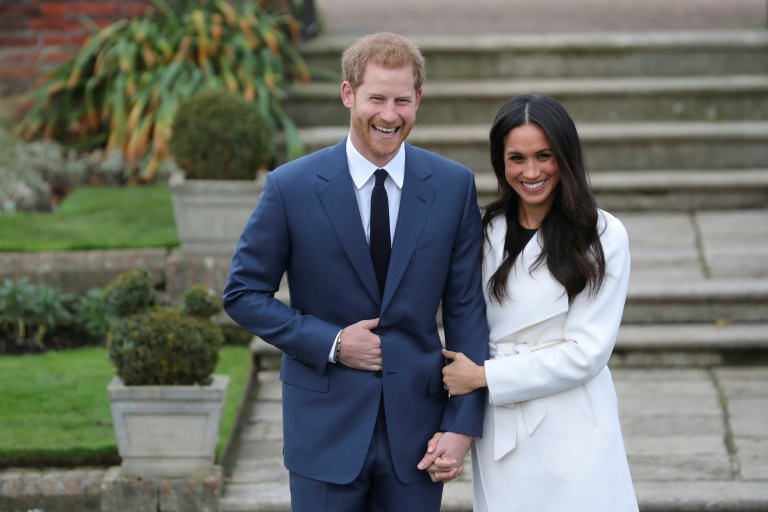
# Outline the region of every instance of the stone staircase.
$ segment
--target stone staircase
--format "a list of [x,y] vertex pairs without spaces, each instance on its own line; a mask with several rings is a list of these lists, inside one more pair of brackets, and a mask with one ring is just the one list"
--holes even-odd
[[[426,58],[428,77],[411,142],[464,163],[476,172],[481,203],[496,191],[488,156],[488,129],[498,108],[506,99],[526,91],[551,95],[561,102],[578,124],[596,192],[603,208],[632,210],[763,207],[768,201],[768,100],[768,35],[761,32],[734,32],[615,34],[588,34],[457,38],[435,37],[416,38]],[[340,104],[338,83],[317,83],[293,88],[287,112],[300,123],[308,152],[336,142],[348,130],[348,111]],[[323,39],[306,46],[305,54],[313,67],[339,73],[339,53],[350,41],[343,39]]]
[[[480,204],[487,202],[497,190],[488,155],[488,130],[498,108],[511,96],[526,92],[547,93],[563,103],[578,125],[599,206],[619,216],[629,231],[633,261],[632,276],[623,326],[612,364],[651,364],[682,365],[765,361],[768,350],[768,32],[713,32],[486,36],[465,38],[434,36],[414,38],[426,57],[428,75],[416,126],[408,141],[463,163],[475,171]],[[286,110],[297,121],[308,152],[333,144],[348,132],[349,113],[340,102],[339,82],[294,86]],[[339,55],[352,39],[328,37],[310,42],[303,51],[312,68],[340,74]]]
[[[630,235],[632,274],[622,327],[610,364],[619,397],[620,415],[637,496],[642,512],[768,511],[768,434],[766,428],[768,361],[768,33],[764,32],[592,34],[414,38],[426,56],[428,77],[411,142],[464,163],[475,171],[481,205],[496,191],[488,156],[487,132],[498,107],[511,96],[525,92],[547,93],[562,102],[574,118],[583,140],[599,205],[621,218]],[[282,465],[281,390],[278,379],[279,351],[257,338],[252,346],[259,365],[259,390],[242,437],[242,448],[221,502],[221,511],[290,511],[287,473]],[[294,87],[286,110],[298,121],[308,152],[334,143],[348,132],[348,112],[340,103],[339,83]],[[340,53],[352,40],[323,36],[304,47],[311,66],[338,74]],[[470,464],[467,459],[465,476],[444,488],[443,512],[471,512]],[[277,295],[288,301],[285,285]]]

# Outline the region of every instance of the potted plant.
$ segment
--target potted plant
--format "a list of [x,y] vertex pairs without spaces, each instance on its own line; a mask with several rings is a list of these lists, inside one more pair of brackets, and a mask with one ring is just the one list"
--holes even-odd
[[107,334],[107,349],[117,374],[108,386],[114,427],[123,470],[126,475],[145,477],[193,477],[209,473],[212,468],[229,377],[212,375],[218,361],[223,336],[219,326],[209,319],[222,308],[219,299],[204,287],[193,287],[185,294],[182,308],[155,305],[151,280],[147,269],[139,269],[119,275],[105,290],[105,301],[108,308],[117,318]]
[[263,118],[258,106],[239,95],[222,89],[212,89],[199,92],[181,104],[173,122],[169,147],[175,162],[181,172],[175,172],[170,182],[175,219],[182,250],[186,253],[194,254],[231,256],[247,218],[254,209],[262,184],[258,174],[268,167],[274,155],[271,127]]

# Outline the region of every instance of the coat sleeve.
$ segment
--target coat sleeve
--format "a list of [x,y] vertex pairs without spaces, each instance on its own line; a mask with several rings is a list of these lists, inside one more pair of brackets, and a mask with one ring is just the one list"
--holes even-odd
[[[606,261],[606,274],[602,286],[596,296],[590,298],[585,291],[576,297],[565,315],[563,334],[564,342],[544,349],[486,361],[485,368],[490,400],[493,405],[504,405],[532,399],[562,391],[586,382],[597,376],[607,364],[615,344],[625,304],[630,270],[630,260],[628,238],[624,226],[615,218],[602,213],[606,218],[607,224],[601,238]],[[538,340],[543,343],[551,340]]]
[[[442,312],[446,346],[449,350],[461,352],[478,364],[487,359],[489,334],[482,291],[480,258],[482,245],[482,230],[476,192],[473,177],[470,172],[462,219],[452,251],[450,267],[442,300]],[[486,401],[485,388],[469,394],[450,398],[444,412],[440,430],[462,433],[478,437],[482,436],[483,411]]]
[[290,307],[275,297],[290,257],[290,235],[278,180],[271,172],[266,178],[264,188],[254,211],[246,224],[233,257],[223,296],[224,310],[238,324],[281,350],[287,356],[325,373],[328,358],[334,339],[341,328]]

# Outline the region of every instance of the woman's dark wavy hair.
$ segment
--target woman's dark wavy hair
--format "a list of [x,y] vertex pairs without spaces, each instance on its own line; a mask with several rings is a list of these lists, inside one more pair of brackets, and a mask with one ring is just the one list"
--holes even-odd
[[504,247],[504,259],[488,283],[489,296],[500,303],[508,297],[507,282],[515,261],[524,248],[518,221],[520,198],[506,180],[504,151],[507,137],[511,130],[520,126],[534,124],[541,128],[548,139],[559,169],[559,183],[554,191],[555,197],[552,208],[543,220],[539,228],[543,245],[541,254],[528,270],[531,271],[545,263],[553,277],[564,286],[570,302],[587,287],[592,297],[601,287],[605,274],[605,260],[597,228],[598,210],[588,179],[580,141],[574,122],[559,103],[547,96],[526,94],[509,99],[498,111],[490,132],[491,161],[498,183],[499,194],[496,199],[486,206],[482,220],[487,239],[489,226],[494,217],[505,215],[507,228]]

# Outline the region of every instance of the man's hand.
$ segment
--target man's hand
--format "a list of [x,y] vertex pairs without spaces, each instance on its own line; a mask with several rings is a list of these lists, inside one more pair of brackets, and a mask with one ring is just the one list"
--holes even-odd
[[350,368],[366,371],[374,371],[382,369],[382,355],[380,338],[370,331],[378,326],[379,318],[374,319],[362,320],[343,329],[340,338],[341,347],[339,357],[339,362]]
[[432,482],[446,482],[457,478],[462,472],[462,463],[473,437],[468,435],[451,432],[436,433],[429,442],[427,452],[417,467],[428,472]]

